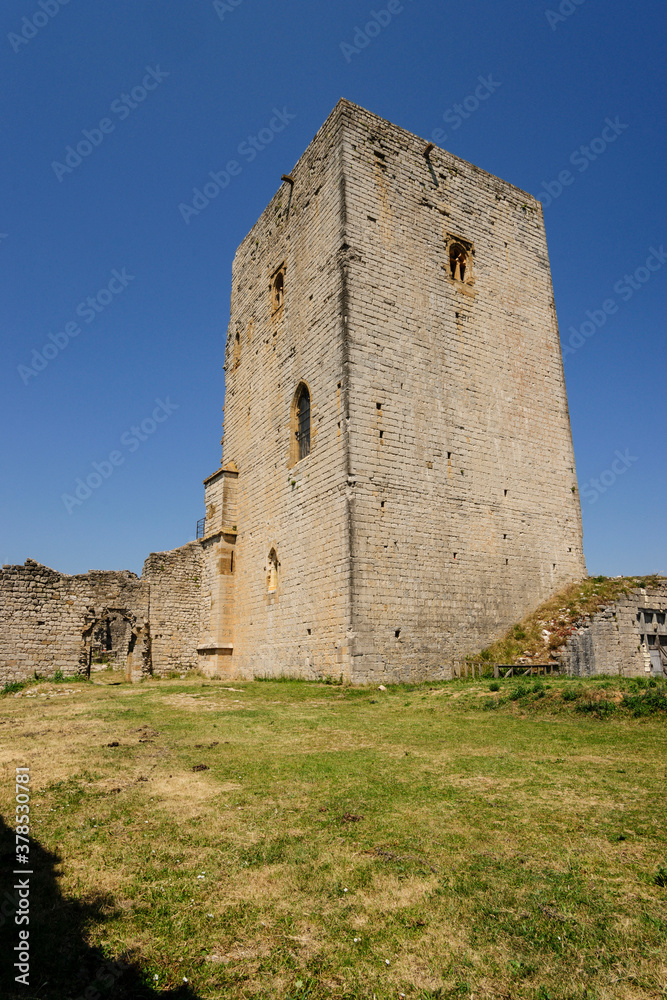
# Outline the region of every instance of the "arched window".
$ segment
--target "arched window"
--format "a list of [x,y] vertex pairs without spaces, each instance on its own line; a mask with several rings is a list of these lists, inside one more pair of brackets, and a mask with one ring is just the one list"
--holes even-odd
[[298,444],[297,461],[310,454],[310,395],[307,387],[303,382],[297,391],[296,404],[296,439]]
[[272,548],[269,554],[268,560],[267,579],[267,592],[272,593],[278,589],[278,568],[279,564],[276,552],[274,548]]
[[273,277],[271,287],[272,309],[272,313],[276,312],[282,307],[284,300],[284,272],[281,268]]
[[301,381],[297,386],[290,407],[289,432],[289,447],[287,468],[291,468],[311,453],[311,396],[309,388],[305,381]]
[[459,243],[453,242],[449,248],[449,262],[451,277],[456,280],[465,281],[466,271],[468,268],[468,254],[464,247]]

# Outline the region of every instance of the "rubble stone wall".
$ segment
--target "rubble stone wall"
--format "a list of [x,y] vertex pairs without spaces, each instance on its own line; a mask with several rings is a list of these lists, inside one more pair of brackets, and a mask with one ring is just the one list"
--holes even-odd
[[[27,559],[24,565],[4,566],[0,572],[0,683],[24,680],[35,675],[51,677],[59,670],[66,676],[96,668],[91,656],[95,632],[108,621],[112,641],[128,637],[127,650],[112,650],[108,660],[126,659],[133,633],[142,650],[147,651],[149,604],[148,584],[129,571],[111,572],[97,571],[71,577]],[[123,621],[129,622],[129,633],[123,625]]]
[[572,675],[584,677],[600,674],[628,676],[643,676],[650,673],[667,675],[667,585],[651,590],[637,589],[625,597],[605,607],[574,632],[559,655],[563,668]]
[[207,624],[207,609],[203,607],[202,594],[202,584],[204,573],[201,542],[194,541],[174,550],[151,554],[144,563],[142,578],[150,593],[151,648],[153,674],[162,675],[170,671],[181,671],[198,667],[197,647]]

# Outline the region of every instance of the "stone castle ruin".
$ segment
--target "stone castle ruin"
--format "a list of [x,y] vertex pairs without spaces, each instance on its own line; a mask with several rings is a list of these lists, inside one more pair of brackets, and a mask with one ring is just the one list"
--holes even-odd
[[239,677],[290,675],[307,678],[342,676],[352,682],[446,678],[465,655],[478,651],[547,597],[585,574],[580,507],[556,316],[541,205],[532,196],[342,99],[237,250],[233,265],[231,312],[225,355],[224,445],[221,466],[205,480],[205,511],[196,539],[176,550],[149,555],[140,580],[128,572],[64,576],[30,561],[0,572],[5,619],[0,642],[0,679],[123,664],[133,676],[199,667],[210,674]]

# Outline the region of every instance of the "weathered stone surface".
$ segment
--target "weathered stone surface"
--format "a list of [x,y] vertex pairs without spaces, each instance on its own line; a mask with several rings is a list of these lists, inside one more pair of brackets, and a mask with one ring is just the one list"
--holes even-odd
[[153,672],[159,675],[172,670],[182,670],[197,667],[197,647],[202,631],[202,596],[201,592],[204,569],[201,542],[194,541],[175,550],[151,554],[144,563],[141,579],[150,590],[150,615],[152,662]]
[[652,673],[657,676],[667,676],[667,585],[649,590],[637,589],[622,599],[605,607],[575,631],[558,655],[565,670],[576,676],[591,676],[597,674],[609,674],[625,676],[641,676]]
[[36,671],[40,676],[52,677],[59,670],[67,675],[105,667],[94,661],[100,658],[137,676],[150,668],[149,591],[147,584],[128,571],[114,572],[95,571],[82,575],[70,576],[59,573],[28,559],[24,566],[4,566],[0,572],[0,682],[5,683],[32,677]]
[[[437,148],[424,157],[425,141],[342,100],[236,252],[226,358],[224,462],[238,470],[234,501],[233,569],[220,593],[220,542],[210,542],[206,588],[212,604],[207,649],[229,643],[232,656],[201,650],[203,661],[244,676],[290,673],[305,677],[342,674],[354,681],[449,676],[454,662],[488,642],[546,597],[585,573],[579,504],[562,365],[541,206],[533,197]],[[310,389],[311,454],[296,460],[294,398],[302,382]],[[229,483],[220,475],[207,482],[207,508],[213,525],[225,503]]]
[[128,571],[114,572],[93,571],[75,576],[64,575],[28,559],[23,566],[4,566],[0,572],[0,684],[32,677],[35,672],[48,678],[60,670],[65,675],[105,668],[106,664],[125,671],[134,680],[147,673],[163,674],[172,670],[186,670],[198,666],[197,646],[208,619],[201,595],[204,566],[201,542],[192,542],[176,550],[149,555],[140,578]]

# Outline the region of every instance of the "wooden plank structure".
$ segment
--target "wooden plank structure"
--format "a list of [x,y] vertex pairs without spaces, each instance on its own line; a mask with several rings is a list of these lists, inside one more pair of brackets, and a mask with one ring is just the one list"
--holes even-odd
[[[560,674],[560,665],[556,662],[539,664],[493,664],[493,678],[499,678],[516,676],[547,675]],[[482,679],[484,669],[488,670],[491,664],[460,661],[452,664],[452,679],[469,678],[476,679]]]
[[546,664],[525,664],[503,665],[498,664],[494,665],[494,678],[518,676],[523,676],[551,674],[560,672],[558,663],[548,663]]

